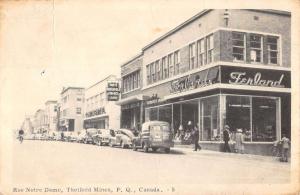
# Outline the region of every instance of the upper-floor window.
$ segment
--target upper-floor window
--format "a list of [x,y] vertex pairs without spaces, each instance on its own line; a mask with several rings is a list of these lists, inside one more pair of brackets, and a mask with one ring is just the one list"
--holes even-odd
[[174,75],[175,75],[179,74],[180,60],[180,56],[179,51],[175,51],[177,52],[174,52]]
[[[150,84],[150,65],[147,65],[146,68],[147,79],[147,83]],[[125,90],[124,89],[124,91],[125,91]]]
[[167,59],[166,57],[163,57],[162,60],[163,74],[163,78],[165,78],[163,79],[168,78],[169,75],[168,70],[167,61],[166,63]]
[[196,45],[197,44],[193,43],[189,45],[189,69],[194,69],[196,66]]
[[157,80],[158,82],[161,78],[161,67],[158,59],[155,63],[156,75]]
[[240,32],[232,32],[232,41],[233,51],[232,56],[233,54],[234,61],[244,61],[245,59],[245,34]]
[[197,48],[198,52],[197,50],[198,56],[198,66],[201,66],[205,64],[205,59],[206,61],[205,54],[205,43],[204,39],[205,38],[201,39],[198,41],[197,42]]
[[[140,71],[138,71],[140,70],[136,71],[126,76],[124,76],[122,81],[123,85],[123,92],[126,92],[134,90],[140,87]],[[104,94],[100,94],[100,102],[101,104],[101,99],[103,95]],[[147,72],[148,71],[150,71],[150,69],[148,70],[148,66],[147,68]],[[147,77],[147,79],[151,79],[149,78]]]
[[269,64],[278,64],[279,55],[278,48],[278,37],[272,36],[268,36],[267,39],[268,61]]
[[256,62],[261,63],[262,61],[262,49],[263,51],[262,47],[263,43],[262,42],[263,40],[261,35],[251,34],[250,35],[250,56],[251,62]]
[[169,77],[172,77],[174,73],[174,68],[173,57],[173,53],[172,53],[168,55],[168,61],[169,73]]
[[213,63],[213,49],[214,47],[213,36],[212,34],[210,35],[206,38],[207,44],[207,64],[211,63],[212,61]]
[[156,80],[156,75],[155,64],[153,63],[150,64],[151,79],[151,83],[155,82]]
[[81,114],[81,109],[82,108],[78,107],[76,109],[76,114]]
[[77,101],[81,102],[83,100],[79,97],[77,97]]

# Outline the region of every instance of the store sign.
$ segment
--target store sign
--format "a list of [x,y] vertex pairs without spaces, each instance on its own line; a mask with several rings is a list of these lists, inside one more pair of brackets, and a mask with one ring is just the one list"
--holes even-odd
[[106,114],[105,109],[106,108],[102,107],[100,108],[99,108],[95,110],[88,112],[84,115],[87,117],[90,117],[99,115]]
[[148,105],[152,105],[156,104],[160,102],[160,99],[157,94],[153,94],[149,99],[145,101],[145,103],[148,107]]
[[140,102],[133,102],[135,103],[126,104],[121,106],[122,111],[123,110],[127,109],[131,109],[140,107]]
[[222,66],[221,69],[222,74],[221,79],[222,83],[225,83],[235,85],[257,86],[264,87],[289,88],[290,88],[291,84],[290,72],[288,71],[273,70],[259,69],[248,68],[238,67],[230,67]]
[[218,80],[219,67],[215,67],[213,68],[207,69],[194,74],[189,75],[185,77],[175,80],[171,82],[171,93],[176,93],[190,90],[207,86],[219,81]]
[[120,92],[119,83],[117,82],[108,82],[108,85],[106,89],[107,99],[109,101],[117,101],[119,100],[119,96]]
[[255,86],[272,87],[285,87],[282,85],[282,81],[284,77],[284,74],[281,74],[280,78],[277,80],[270,80],[262,79],[262,75],[261,72],[257,72],[254,76],[255,77],[247,77],[247,73],[245,72],[234,72],[230,73],[230,78],[229,82],[230,84],[245,85]]

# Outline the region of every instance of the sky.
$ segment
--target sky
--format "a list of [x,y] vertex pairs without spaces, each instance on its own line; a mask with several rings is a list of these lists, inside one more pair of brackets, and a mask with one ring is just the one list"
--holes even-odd
[[1,112],[2,124],[9,128],[19,128],[26,115],[33,115],[37,109],[42,108],[47,100],[57,100],[63,86],[88,87],[112,73],[120,76],[120,65],[141,52],[142,48],[157,38],[199,12],[203,9],[203,3],[192,1],[194,3],[184,3],[184,1],[83,1],[66,1],[14,1],[3,3],[0,10],[1,17],[0,38],[0,57],[1,67],[0,71],[1,89]]
[[[0,8],[0,124],[1,128],[15,129],[20,127],[26,115],[33,115],[37,109],[44,108],[44,103],[48,100],[57,100],[63,87],[73,86],[78,87],[88,87],[111,74],[120,75],[120,65],[141,52],[143,47],[204,9],[211,8],[210,3],[214,1],[216,6],[220,8],[225,5],[229,7],[238,5],[232,0],[215,1],[211,0],[187,0],[183,1],[173,0],[90,0],[47,0],[41,1],[31,0],[21,1],[0,1]],[[286,1],[278,1],[277,6],[282,8],[286,5]],[[264,6],[271,4],[266,1]]]

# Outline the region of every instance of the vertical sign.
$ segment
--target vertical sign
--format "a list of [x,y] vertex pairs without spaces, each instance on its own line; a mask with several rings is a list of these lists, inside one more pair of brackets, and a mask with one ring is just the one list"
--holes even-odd
[[119,99],[119,95],[120,91],[119,84],[118,82],[108,82],[108,85],[106,89],[107,99],[109,101],[118,101]]

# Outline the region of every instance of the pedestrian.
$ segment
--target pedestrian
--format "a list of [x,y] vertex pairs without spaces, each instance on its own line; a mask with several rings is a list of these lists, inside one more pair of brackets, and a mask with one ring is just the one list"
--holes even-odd
[[64,141],[64,134],[62,130],[61,135],[61,140]]
[[223,132],[224,147],[224,152],[231,152],[231,151],[230,147],[228,143],[230,139],[229,128],[229,126],[227,125],[225,125],[225,128]]
[[281,140],[282,146],[282,151],[281,149],[282,153],[282,156],[281,161],[286,162],[288,162],[288,154],[290,146],[289,143],[290,145],[290,140],[287,138],[285,134],[283,134],[283,136]]
[[201,150],[201,146],[199,144],[199,131],[197,127],[195,127],[192,132],[194,144],[195,148],[194,146],[194,151],[197,151],[198,149]]
[[242,132],[242,129],[237,129],[236,138],[236,145],[235,145],[237,153],[239,153],[243,154],[244,152],[244,136]]

